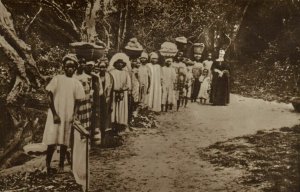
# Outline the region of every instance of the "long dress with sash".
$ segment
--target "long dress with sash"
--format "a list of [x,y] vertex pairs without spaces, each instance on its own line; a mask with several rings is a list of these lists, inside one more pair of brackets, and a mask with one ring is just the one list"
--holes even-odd
[[151,73],[151,83],[149,93],[149,98],[148,103],[149,101],[149,108],[153,111],[157,112],[161,111],[161,104],[162,90],[161,83],[162,79],[161,74],[161,66],[158,64],[154,64],[156,65],[149,64],[148,66],[150,67]]

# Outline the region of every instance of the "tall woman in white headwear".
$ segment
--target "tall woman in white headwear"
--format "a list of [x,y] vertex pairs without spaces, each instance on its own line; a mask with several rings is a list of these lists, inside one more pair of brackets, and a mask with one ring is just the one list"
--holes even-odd
[[149,92],[149,96],[148,100],[149,104],[149,108],[153,111],[157,112],[161,111],[161,104],[162,90],[161,81],[162,83],[161,71],[161,67],[158,62],[158,54],[154,52],[150,53],[150,61],[152,65],[149,66],[151,70],[151,83]]
[[128,124],[128,93],[131,89],[131,84],[130,73],[129,73],[131,69],[129,58],[126,54],[122,53],[116,53],[112,58],[109,64],[109,69],[114,81],[113,93],[112,102],[112,112],[111,117],[113,129],[116,131],[120,131],[120,129],[126,128]]

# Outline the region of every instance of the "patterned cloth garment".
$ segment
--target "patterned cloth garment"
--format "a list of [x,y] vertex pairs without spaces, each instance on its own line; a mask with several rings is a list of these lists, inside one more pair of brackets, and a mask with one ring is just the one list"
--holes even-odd
[[78,118],[82,124],[82,125],[88,129],[90,128],[91,124],[92,105],[93,99],[92,82],[92,77],[84,73],[80,75],[76,75],[75,78],[79,80],[81,83],[84,89],[85,93],[85,98],[81,100],[80,105],[78,111]]

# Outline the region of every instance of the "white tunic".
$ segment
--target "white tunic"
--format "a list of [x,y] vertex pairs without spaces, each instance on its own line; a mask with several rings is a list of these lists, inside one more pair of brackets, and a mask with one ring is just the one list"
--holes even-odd
[[54,106],[57,113],[60,118],[61,122],[60,124],[54,124],[52,111],[49,108],[43,138],[43,143],[47,145],[56,144],[61,144],[69,146],[71,129],[71,122],[73,119],[75,100],[84,99],[85,95],[83,87],[77,79],[68,77],[64,75],[56,75],[50,82],[46,88],[46,90],[53,93]]

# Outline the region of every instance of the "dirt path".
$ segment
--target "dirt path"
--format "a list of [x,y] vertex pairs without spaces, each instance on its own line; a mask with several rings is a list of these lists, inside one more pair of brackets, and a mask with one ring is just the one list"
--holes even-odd
[[201,160],[199,156],[199,149],[219,141],[223,141],[230,138],[247,134],[253,134],[258,130],[265,130],[287,126],[292,126],[299,123],[299,114],[292,112],[292,106],[273,102],[267,102],[233,95],[232,100],[230,105],[226,107],[192,104],[179,112],[163,113],[157,118],[160,123],[158,129],[141,129],[133,131],[128,138],[125,145],[114,150],[110,149],[99,151],[94,151],[91,156],[91,172],[92,176],[91,187],[93,191],[160,191],[165,192],[172,191],[198,191],[202,192],[213,191],[261,191],[257,188],[250,188],[239,183],[238,178],[245,173],[240,170],[232,168],[217,168],[205,161]]

